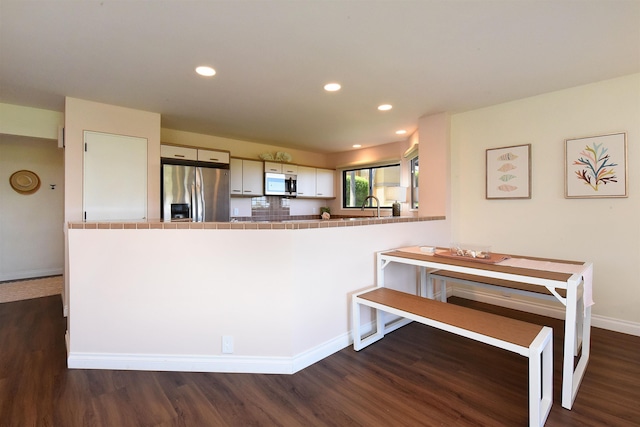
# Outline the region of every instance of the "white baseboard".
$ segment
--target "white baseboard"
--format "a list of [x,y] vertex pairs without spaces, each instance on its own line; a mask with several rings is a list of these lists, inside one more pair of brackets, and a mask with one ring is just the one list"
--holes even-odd
[[0,282],[9,281],[14,281],[18,280],[39,278],[43,277],[52,276],[63,275],[63,268],[50,268],[48,269],[40,269],[24,271],[14,272],[5,272],[0,274]]
[[255,373],[288,374],[292,373],[292,358],[279,357],[216,356],[174,355],[149,354],[145,355],[133,354],[85,353],[71,352],[68,356],[67,363],[69,369],[98,369],[121,370],[161,371],[200,372],[241,373]]
[[[469,289],[454,287],[453,290],[449,286],[447,294],[467,299],[522,311],[559,319],[564,319],[564,310],[558,306],[541,299],[540,301],[523,300],[515,296],[509,297],[494,293],[481,290],[477,288]],[[617,332],[624,333],[636,336],[640,336],[640,323],[636,323],[608,317],[604,316],[592,315],[592,326]]]
[[224,355],[204,356],[191,355],[127,354],[70,352],[67,361],[68,367],[72,369],[100,369],[123,370],[204,372],[274,374],[292,374],[313,364],[350,345],[352,341],[350,333],[345,333],[309,350],[292,357],[273,357]]
[[[88,353],[76,352],[69,352],[67,362],[69,369],[98,369],[121,370],[201,372],[273,374],[293,374],[349,346],[353,343],[351,331],[325,342],[309,350],[292,357],[274,357],[221,355],[210,356],[139,354]],[[388,333],[409,323],[409,319],[401,319],[390,323],[384,331]],[[374,324],[370,323],[362,326],[362,330],[367,333],[373,330]],[[67,343],[69,338],[67,333]]]
[[353,343],[350,331],[311,349],[297,355],[292,358],[292,373],[297,372],[331,355],[347,347]]

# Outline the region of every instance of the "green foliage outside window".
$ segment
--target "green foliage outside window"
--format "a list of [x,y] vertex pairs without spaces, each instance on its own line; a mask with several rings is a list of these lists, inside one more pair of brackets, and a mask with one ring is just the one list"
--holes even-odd
[[[350,197],[350,193],[351,192],[347,191],[345,197],[345,205],[349,207],[359,207],[363,204],[365,199],[369,194],[369,183],[367,179],[359,176],[355,176],[355,203],[351,203]],[[346,189],[350,188],[351,181],[351,177],[348,173],[346,179]]]

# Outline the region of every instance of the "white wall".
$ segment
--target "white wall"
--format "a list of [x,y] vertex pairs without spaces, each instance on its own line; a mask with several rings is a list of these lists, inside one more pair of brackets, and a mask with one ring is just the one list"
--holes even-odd
[[451,121],[449,113],[433,114],[419,118],[418,136],[419,140],[420,172],[419,177],[419,210],[420,216],[430,216],[445,215],[449,214],[450,192],[450,136]]
[[[37,277],[62,274],[64,262],[63,205],[64,183],[63,150],[58,148],[56,140],[0,134],[0,281]],[[29,170],[37,174],[42,184],[37,192],[25,195],[15,192],[9,184],[9,177],[18,170]]]
[[[147,169],[147,218],[160,218],[160,114],[93,102],[70,97],[65,97],[65,180],[64,213],[65,225],[72,221],[81,221],[83,217],[83,162],[84,130],[145,138],[148,140],[147,149],[148,164]],[[65,291],[63,295],[64,310],[66,314],[69,306],[69,265],[68,254],[65,258]],[[69,249],[65,247],[65,255]]]
[[[296,230],[127,230],[69,229],[70,278],[69,367],[81,368],[142,369],[242,372],[293,372],[348,345],[351,327],[349,294],[375,284],[375,252],[400,246],[426,244],[442,245],[449,241],[447,221],[417,221],[406,223]],[[221,354],[221,341],[223,334],[234,338],[234,354]],[[406,265],[409,274],[406,286],[414,286],[415,268]],[[184,252],[174,248],[190,248]]]
[[0,134],[28,136],[56,140],[58,139],[58,130],[64,123],[64,114],[59,112],[20,106],[9,104],[0,103]]
[[[64,188],[63,165],[63,151],[57,148],[58,129],[64,124],[64,115],[58,112],[0,103],[0,183],[0,276],[0,281],[42,276],[62,273],[63,258],[63,207],[62,203]],[[48,188],[45,184],[56,183],[56,189],[48,192],[41,190],[30,196],[22,196],[14,192],[9,185],[9,176],[15,171],[21,169],[35,170],[43,180],[43,188]]]
[[160,114],[142,111],[67,97],[65,104],[65,179],[66,183],[65,200],[65,221],[77,221],[82,220],[83,194],[83,161],[84,131],[93,131],[144,138],[148,140],[147,151],[148,162],[147,175],[147,218],[160,218]]
[[[640,177],[640,73],[615,79],[551,93],[452,116],[452,216],[454,237],[457,241],[491,245],[494,251],[535,256],[590,261],[594,262],[594,325],[601,325],[609,321],[635,324],[636,330],[640,321],[640,289],[638,281],[640,274],[640,189],[637,184]],[[564,139],[597,135],[621,131],[627,132],[628,148],[628,198],[608,199],[564,199]],[[532,198],[528,200],[485,200],[485,149],[522,144],[532,144]]]

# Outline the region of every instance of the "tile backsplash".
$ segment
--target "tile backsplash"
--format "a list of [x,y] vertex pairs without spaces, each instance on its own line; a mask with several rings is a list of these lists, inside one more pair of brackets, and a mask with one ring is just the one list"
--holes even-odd
[[290,219],[290,199],[277,196],[262,196],[260,197],[255,197],[251,199],[251,207],[252,215],[251,219],[254,221],[280,221]]

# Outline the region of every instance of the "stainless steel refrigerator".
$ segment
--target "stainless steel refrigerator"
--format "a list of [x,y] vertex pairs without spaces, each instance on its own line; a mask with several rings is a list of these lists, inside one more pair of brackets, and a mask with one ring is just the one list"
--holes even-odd
[[168,161],[163,160],[161,181],[162,185],[162,219],[167,220],[190,220],[196,222],[226,222],[230,220],[229,208],[230,202],[229,165],[217,164],[202,164],[202,162]]

